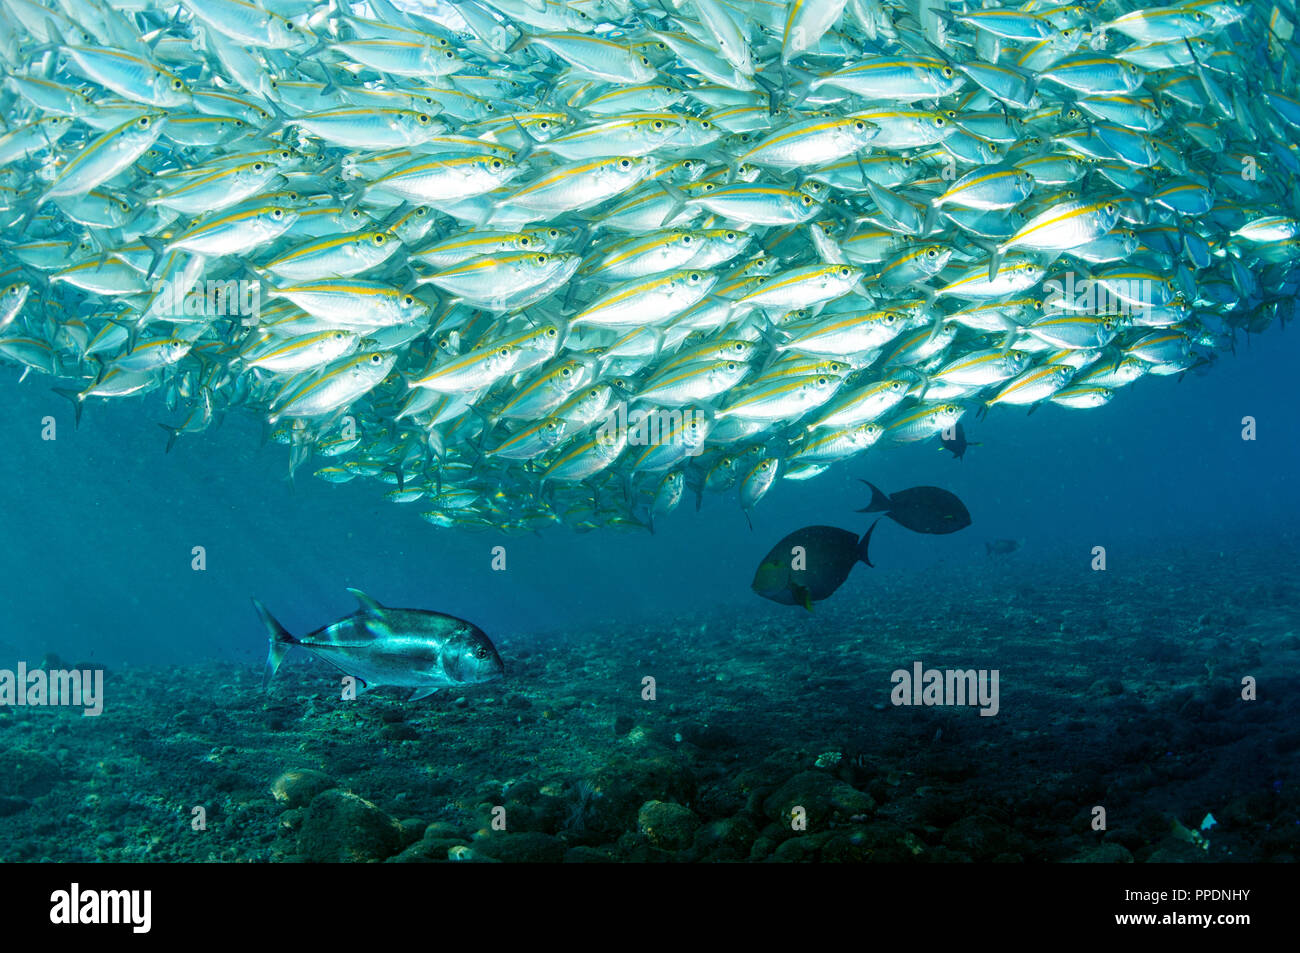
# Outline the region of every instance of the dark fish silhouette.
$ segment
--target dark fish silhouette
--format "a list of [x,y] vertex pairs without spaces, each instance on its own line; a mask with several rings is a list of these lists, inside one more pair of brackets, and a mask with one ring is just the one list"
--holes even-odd
[[959,421],[950,429],[946,428],[939,433],[939,440],[942,448],[951,452],[956,460],[963,459],[965,452],[969,446],[979,446],[979,442],[968,442],[962,425]]
[[1017,551],[1023,546],[1023,541],[1015,539],[996,539],[998,540],[986,541],[986,553],[989,557],[996,555],[1007,555]]
[[927,534],[946,534],[955,532],[971,525],[971,517],[965,506],[954,494],[940,488],[929,486],[915,487],[899,491],[891,496],[886,494],[868,481],[862,480],[872,491],[871,505],[857,512],[881,512],[902,526],[915,532]]
[[812,603],[826,599],[844,583],[852,569],[860,561],[872,567],[868,557],[869,542],[876,523],[859,539],[853,532],[834,527],[817,525],[801,528],[784,537],[764,558],[757,569],[751,588],[760,596],[785,605],[800,605],[811,611]]

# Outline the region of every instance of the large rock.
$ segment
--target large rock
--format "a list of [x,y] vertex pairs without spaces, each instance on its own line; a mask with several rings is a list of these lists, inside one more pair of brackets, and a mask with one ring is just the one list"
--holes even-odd
[[318,794],[335,786],[333,781],[324,773],[311,769],[291,769],[282,773],[271,785],[271,792],[277,801],[284,803],[287,808],[302,807],[308,805]]
[[875,802],[873,798],[824,771],[812,770],[795,775],[764,801],[764,813],[774,821],[789,826],[792,820],[792,812],[795,807],[802,807],[806,813],[809,833],[824,827],[834,818],[846,821],[874,810]]
[[311,802],[298,834],[298,847],[303,859],[314,862],[371,862],[383,860],[399,852],[403,845],[403,832],[398,822],[368,801],[352,793],[331,789],[318,794]]
[[638,827],[656,848],[666,850],[681,850],[691,845],[700,822],[692,811],[680,804],[653,800],[645,803],[638,812]]
[[544,833],[523,831],[512,833],[499,833],[476,841],[473,846],[475,853],[504,862],[531,863],[557,863],[565,860],[566,846],[558,838]]

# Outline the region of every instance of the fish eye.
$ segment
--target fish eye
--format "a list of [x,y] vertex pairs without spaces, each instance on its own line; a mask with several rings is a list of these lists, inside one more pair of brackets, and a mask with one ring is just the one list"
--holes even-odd
[[705,120],[701,120],[700,125],[701,129],[709,129],[714,128],[710,121]]
[[381,364],[383,359],[381,354],[377,353],[370,354],[369,360],[371,364],[376,365]]
[[534,259],[538,265],[543,265],[547,263],[548,257],[544,254],[540,254]]
[[566,378],[572,376],[572,368],[565,366],[561,371],[561,376]]
[[955,75],[955,71],[950,67],[946,66],[942,68],[941,73],[942,76],[947,79],[951,79]]
[[172,81],[171,85],[174,90],[180,90],[184,88],[184,83],[178,77]]
[[1113,213],[1118,211],[1118,207],[1113,203],[1106,203],[1105,210],[1109,213]]
[[559,238],[560,234],[558,229],[552,228],[548,230],[548,236],[553,239]]
[[630,168],[631,164],[630,160],[626,159],[620,160],[619,164],[619,168],[626,169]]
[[817,379],[818,386],[824,386],[829,382],[827,377],[823,376]]
[[454,59],[454,53],[449,50],[445,54],[445,58],[450,59],[448,60]]
[[803,206],[807,207],[811,205],[813,201],[811,197],[807,195],[802,195],[801,197]]
[[418,117],[418,121],[423,124],[427,124],[431,121],[430,117],[426,114],[421,113]]
[[650,62],[648,58],[644,56],[640,58],[643,65],[650,65]]
[[277,220],[283,217],[283,210],[279,208],[275,208],[272,212],[272,217]]
[[384,234],[376,234],[373,239],[376,246],[382,246],[386,240]]
[[414,296],[407,294],[403,299],[403,303],[409,306],[415,302]]
[[666,44],[661,41],[657,41],[655,45],[659,50],[663,51],[667,51],[668,48]]
[[898,392],[902,387],[902,383],[898,381],[894,381],[891,385],[890,389],[895,392]]
[[499,170],[503,165],[500,160],[493,160],[491,165],[494,170]]
[[856,131],[863,131],[865,128],[865,124],[861,121],[855,121],[854,127]]
[[545,131],[549,130],[550,126],[549,121],[545,120],[541,120],[537,125],[540,130]]
[[652,129],[659,130],[663,128],[663,124],[662,121],[656,120],[652,123]]
[[926,257],[932,259],[937,257],[938,253],[935,248],[931,247],[926,250]]
[[532,244],[531,239],[527,236],[521,236],[518,242],[519,246],[523,248],[527,248]]
[[690,245],[693,239],[691,235],[687,234],[681,236],[680,240],[682,245]]
[[142,128],[146,128],[150,125],[150,121],[149,117],[141,117],[138,121],[138,125]]
[[841,266],[838,270],[839,275],[842,277],[848,277],[850,273],[850,268]]
[[935,124],[936,128],[942,128],[946,123],[945,119],[941,116],[935,116]]
[[553,327],[549,327],[546,332],[546,336],[549,338],[555,338],[558,334],[558,329]]
[[728,362],[727,367],[728,370],[733,371],[737,369],[738,365],[734,362]]

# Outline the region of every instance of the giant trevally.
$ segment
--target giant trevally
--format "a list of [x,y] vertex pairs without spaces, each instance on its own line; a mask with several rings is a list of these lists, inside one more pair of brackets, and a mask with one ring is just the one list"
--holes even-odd
[[263,686],[264,691],[291,647],[299,647],[363,682],[360,690],[384,686],[407,687],[415,689],[409,700],[425,698],[440,689],[490,681],[504,676],[504,664],[488,635],[470,622],[434,611],[385,607],[358,589],[348,589],[361,605],[356,612],[300,638],[292,637],[257,598],[252,601],[267,630],[270,644]]

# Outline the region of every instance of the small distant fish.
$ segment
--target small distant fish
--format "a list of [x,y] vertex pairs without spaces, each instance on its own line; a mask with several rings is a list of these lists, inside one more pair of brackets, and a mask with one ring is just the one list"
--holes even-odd
[[971,525],[971,517],[964,504],[951,492],[933,486],[920,486],[899,491],[891,496],[886,494],[868,481],[862,480],[872,491],[872,499],[869,506],[857,512],[881,512],[902,526],[915,532],[927,534],[950,534]]
[[985,542],[986,554],[991,557],[995,555],[1009,555],[1021,549],[1024,541],[1016,539],[998,539]]
[[969,442],[966,437],[962,423],[957,422],[951,430],[946,429],[940,432],[939,437],[941,448],[950,451],[957,460],[963,459],[968,446],[979,446],[979,442]]
[[871,567],[868,554],[870,539],[878,519],[860,539],[852,532],[834,527],[818,525],[801,528],[784,537],[764,558],[757,569],[751,588],[760,596],[785,605],[800,605],[811,612],[813,602],[822,601],[834,593],[846,580],[853,567],[860,561]]
[[348,589],[361,605],[358,611],[299,639],[289,634],[257,598],[252,601],[268,631],[270,646],[263,686],[264,691],[291,647],[302,648],[364,682],[361,691],[379,686],[414,687],[410,701],[424,698],[443,688],[490,681],[504,676],[504,664],[488,636],[471,622],[428,610],[387,608],[358,589]]

